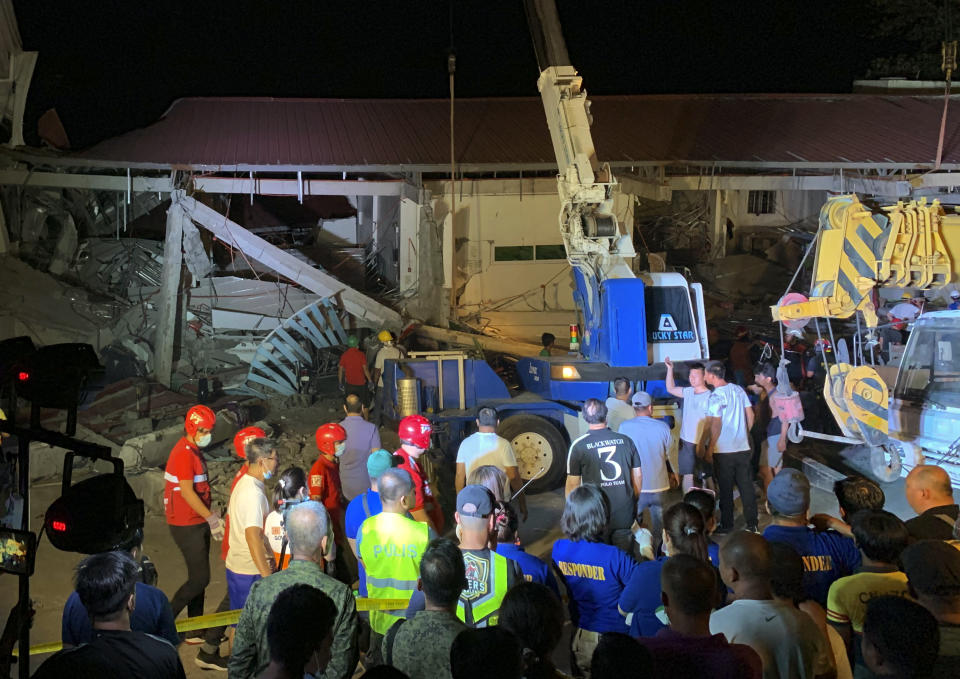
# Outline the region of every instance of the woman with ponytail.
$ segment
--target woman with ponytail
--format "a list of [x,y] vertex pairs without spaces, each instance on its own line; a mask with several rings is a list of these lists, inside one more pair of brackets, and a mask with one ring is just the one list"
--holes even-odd
[[660,574],[666,558],[678,554],[686,554],[709,563],[708,545],[703,514],[693,505],[681,502],[667,509],[663,514],[662,557],[639,564],[636,572],[626,586],[619,600],[619,612],[627,618],[631,636],[654,636],[657,631],[668,624],[661,600]]
[[[283,546],[286,535],[283,525],[283,515],[285,507],[309,500],[309,491],[305,471],[298,467],[290,467],[279,476],[273,492],[273,511],[267,515],[264,525],[264,533],[273,551],[274,557],[278,570],[284,570],[290,561],[290,549],[288,544],[284,551]],[[324,554],[324,560],[328,565],[333,563],[336,554],[331,523],[328,521],[327,550]],[[281,563],[281,553],[283,557]]]

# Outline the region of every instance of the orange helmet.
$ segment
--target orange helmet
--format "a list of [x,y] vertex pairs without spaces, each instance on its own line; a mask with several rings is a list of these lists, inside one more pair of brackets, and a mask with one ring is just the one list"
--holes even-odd
[[246,459],[245,446],[251,441],[257,438],[262,438],[266,437],[265,431],[258,427],[254,426],[249,426],[237,432],[234,438],[234,446],[237,456],[242,459]]
[[402,419],[399,424],[398,431],[399,437],[402,442],[414,445],[419,448],[427,449],[430,445],[430,438],[432,431],[432,425],[428,419],[420,415],[411,415]]
[[347,437],[347,433],[341,425],[334,423],[327,423],[319,427],[316,432],[316,442],[318,450],[329,455],[333,455],[336,453],[337,443],[345,441]]
[[213,411],[209,407],[202,405],[196,405],[188,410],[185,419],[185,427],[186,433],[190,436],[194,436],[199,428],[207,430],[212,430],[216,421],[216,417]]

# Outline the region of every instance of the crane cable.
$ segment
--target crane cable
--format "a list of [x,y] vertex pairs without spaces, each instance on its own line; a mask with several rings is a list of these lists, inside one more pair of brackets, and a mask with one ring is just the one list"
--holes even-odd
[[[455,117],[455,81],[456,59],[454,48],[454,0],[449,0],[449,23],[450,45],[447,57],[447,65],[449,84],[450,112],[450,161],[451,195],[450,230],[454,230],[456,210],[456,179],[455,156],[455,133],[454,129]],[[456,266],[450,262],[451,272],[449,304],[451,315],[454,311],[457,285],[454,279],[456,272]],[[453,232],[449,238],[453,243]],[[441,252],[445,249],[441,241]]]
[[933,170],[938,170],[941,166],[946,122],[952,86],[952,72],[957,69],[957,56],[958,44],[956,40],[949,40],[953,33],[950,0],[944,0],[944,39],[942,43],[942,59],[941,68],[945,74],[945,83],[944,102],[939,134],[935,166]]

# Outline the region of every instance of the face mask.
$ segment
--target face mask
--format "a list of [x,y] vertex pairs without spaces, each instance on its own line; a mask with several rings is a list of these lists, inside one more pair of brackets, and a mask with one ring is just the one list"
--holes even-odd
[[195,438],[195,442],[198,446],[202,448],[207,446],[211,443],[212,439],[212,435],[210,432],[200,435]]
[[273,472],[270,471],[265,469],[263,475],[264,480],[268,480],[273,476]]
[[335,446],[335,456],[339,458],[344,454],[345,450],[345,442],[338,442]]

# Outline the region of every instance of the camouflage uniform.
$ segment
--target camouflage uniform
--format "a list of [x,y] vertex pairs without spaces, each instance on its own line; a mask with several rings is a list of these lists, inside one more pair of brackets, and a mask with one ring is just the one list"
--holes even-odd
[[383,645],[383,658],[392,658],[392,665],[408,675],[410,679],[451,679],[450,656],[450,649],[454,640],[459,633],[468,628],[454,614],[446,611],[430,611],[424,610],[419,612],[412,618],[400,623],[394,639],[392,654],[388,653],[386,636]]
[[266,631],[268,615],[273,604],[280,592],[296,584],[307,584],[320,589],[332,599],[338,612],[333,628],[332,657],[324,673],[320,676],[326,679],[346,679],[352,676],[358,662],[356,605],[349,587],[326,575],[320,566],[311,561],[297,559],[290,562],[287,568],[254,583],[251,589],[237,625],[233,647],[229,663],[229,679],[245,679],[259,676],[269,663],[269,650]]

